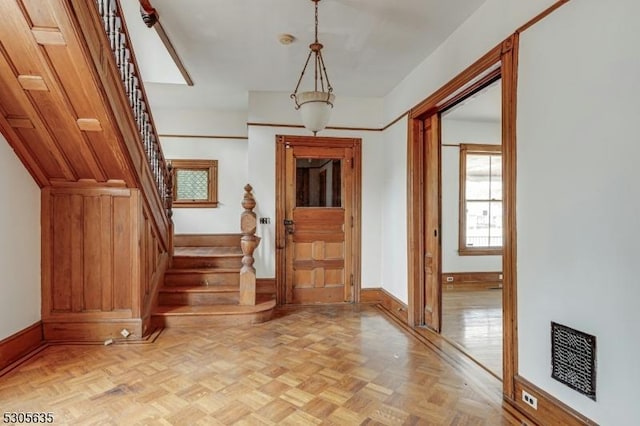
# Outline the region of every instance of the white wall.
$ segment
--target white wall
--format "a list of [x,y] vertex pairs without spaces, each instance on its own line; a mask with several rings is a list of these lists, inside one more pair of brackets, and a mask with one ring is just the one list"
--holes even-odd
[[555,2],[555,0],[531,0],[523,1],[501,0],[488,0],[459,27],[446,41],[410,73],[384,99],[384,109],[383,122],[388,123],[430,95],[510,35],[520,26]]
[[[602,425],[637,425],[640,420],[639,390],[640,374],[640,356],[638,260],[640,235],[640,187],[638,183],[638,160],[640,156],[640,135],[638,131],[640,58],[638,54],[640,3],[635,0],[604,2],[597,0],[571,1],[522,35],[520,53],[518,107],[518,304],[519,366],[523,376]],[[558,322],[597,336],[597,402],[592,401],[550,378],[550,321]]]
[[404,303],[408,303],[407,211],[407,138],[406,131],[408,123],[406,116],[383,132],[382,156],[383,166],[380,170],[384,182],[379,189],[381,196],[382,222],[382,287]]
[[462,256],[458,255],[459,215],[459,194],[460,144],[501,144],[501,122],[473,121],[451,119],[444,116],[441,127],[443,145],[441,149],[441,172],[442,192],[441,196],[442,210],[441,226],[442,252],[442,264],[443,272],[493,272],[502,270],[502,256]]
[[0,222],[0,268],[2,272],[0,280],[0,340],[28,327],[41,319],[41,239],[40,216],[40,190],[17,157],[2,135],[0,133],[0,198],[2,202],[2,214],[3,218]]
[[[244,191],[243,187],[248,183],[247,170],[247,157],[248,141],[244,139],[206,138],[193,138],[161,136],[161,143],[166,159],[218,159],[218,208],[173,208],[173,218],[176,234],[216,233],[240,233],[240,215],[243,210],[241,204]],[[159,109],[153,111],[159,134],[166,135],[246,136],[246,113],[229,112],[213,110],[171,110]]]
[[[311,135],[304,129],[280,127],[249,126],[248,171],[249,182],[254,186],[254,193],[257,203],[256,212],[258,216],[271,218],[271,225],[258,225],[257,234],[263,238],[256,252],[256,268],[258,276],[267,278],[275,276],[275,250],[276,172],[275,167],[276,135]],[[381,286],[381,197],[380,188],[383,183],[382,172],[384,168],[382,153],[382,134],[377,131],[348,131],[327,130],[320,132],[321,136],[362,138],[362,265],[362,288]],[[251,92],[249,96],[249,122],[288,124],[300,124],[300,119],[286,93],[268,92]],[[381,109],[381,99],[337,98],[330,126],[379,127]],[[341,101],[343,108],[339,107]]]

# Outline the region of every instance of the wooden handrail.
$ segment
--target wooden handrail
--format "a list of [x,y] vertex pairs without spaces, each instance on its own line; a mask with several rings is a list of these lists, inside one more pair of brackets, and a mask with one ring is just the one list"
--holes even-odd
[[256,271],[253,266],[254,262],[253,252],[260,242],[260,238],[255,236],[257,224],[256,215],[253,210],[257,204],[251,192],[253,188],[248,183],[244,188],[245,191],[242,203],[244,210],[241,215],[241,248],[243,253],[242,266],[240,273],[240,291],[239,304],[244,305],[256,305]]
[[131,45],[121,9],[118,0],[95,0],[97,4],[99,13],[121,78],[142,143],[147,162],[154,180],[156,188],[165,208],[165,214],[170,218],[171,205],[170,173],[160,143],[143,85],[142,80]]

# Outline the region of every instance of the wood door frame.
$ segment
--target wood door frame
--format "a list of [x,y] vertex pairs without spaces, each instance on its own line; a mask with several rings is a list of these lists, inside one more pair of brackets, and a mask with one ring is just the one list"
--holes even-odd
[[[283,222],[286,217],[286,206],[285,202],[286,186],[286,146],[290,145],[325,147],[352,148],[353,161],[352,165],[353,171],[353,189],[352,200],[353,226],[347,229],[351,230],[352,249],[350,253],[345,253],[345,264],[350,254],[351,270],[353,275],[352,301],[357,304],[360,300],[361,278],[361,224],[362,160],[362,140],[358,138],[347,138],[304,136],[276,135],[276,242],[276,300],[278,305],[286,304],[286,252],[285,248],[286,240],[285,228]],[[345,282],[345,287],[352,284]]]
[[426,119],[440,121],[439,113],[462,96],[480,88],[497,75],[502,79],[502,137],[503,159],[503,223],[504,229],[503,276],[503,393],[508,398],[515,399],[515,377],[518,370],[517,359],[516,239],[516,97],[519,33],[516,32],[462,72],[441,88],[410,111],[408,122],[408,206],[408,319],[409,325],[414,327],[423,325],[425,320],[425,220],[431,208],[436,217],[440,214],[440,203],[427,205],[425,196],[427,188],[424,177],[428,158],[424,141],[423,124]]

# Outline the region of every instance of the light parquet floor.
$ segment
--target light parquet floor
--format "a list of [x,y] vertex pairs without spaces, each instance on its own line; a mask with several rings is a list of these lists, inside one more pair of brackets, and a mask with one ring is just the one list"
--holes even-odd
[[[0,406],[3,412],[53,412],[56,424],[91,425],[314,425],[495,425],[518,424],[503,407],[500,395],[481,391],[454,365],[401,328],[376,307],[368,305],[283,308],[278,311],[274,320],[263,324],[233,328],[189,329],[166,329],[154,343],[102,346],[82,345],[50,346],[0,379]],[[489,375],[478,367],[478,374]]]
[[503,332],[502,325],[502,290],[447,291],[443,292],[442,305],[443,316],[442,329],[442,335],[461,346],[465,352],[496,375],[502,377]]

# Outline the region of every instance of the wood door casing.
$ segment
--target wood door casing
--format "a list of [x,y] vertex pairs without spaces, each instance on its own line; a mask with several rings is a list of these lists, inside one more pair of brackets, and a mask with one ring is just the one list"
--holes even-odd
[[424,244],[425,250],[425,279],[424,303],[425,307],[424,324],[437,332],[441,330],[441,306],[442,302],[440,276],[441,270],[440,211],[441,207],[440,154],[439,117],[433,115],[424,120],[424,128],[423,132],[425,149],[425,192],[424,196],[426,213],[424,218],[425,240]]
[[[353,302],[359,300],[360,236],[360,139],[277,136],[277,203],[276,226],[277,239],[276,268],[278,303],[330,303]],[[302,200],[309,200],[310,193],[300,197],[301,187],[295,183],[302,175],[296,166],[297,159],[313,160],[326,159],[332,160],[325,170],[325,183],[318,186],[332,193],[318,198],[330,206],[311,203],[307,206],[299,205]],[[294,221],[289,228],[284,225],[284,219]],[[332,175],[340,169],[340,180]]]

